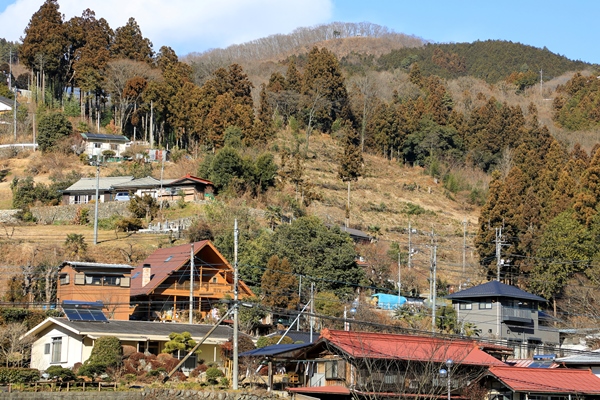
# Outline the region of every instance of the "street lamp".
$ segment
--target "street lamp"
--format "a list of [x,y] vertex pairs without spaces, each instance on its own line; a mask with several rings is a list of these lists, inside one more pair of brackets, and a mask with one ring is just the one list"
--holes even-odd
[[441,368],[439,372],[440,376],[442,379],[447,378],[447,396],[448,400],[451,400],[451,369],[453,365],[453,359],[449,359],[445,362],[446,368]]
[[344,320],[344,330],[346,331],[350,331],[350,324],[347,320],[348,314],[347,316],[348,311],[350,312],[351,316],[353,316],[356,314],[358,305],[359,304],[357,300],[352,301],[352,306],[351,310],[347,310],[347,306],[344,306],[344,312],[343,316]]

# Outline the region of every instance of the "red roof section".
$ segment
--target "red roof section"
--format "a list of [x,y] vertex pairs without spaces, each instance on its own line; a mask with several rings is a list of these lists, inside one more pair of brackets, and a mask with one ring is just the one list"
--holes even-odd
[[291,392],[302,393],[325,394],[348,395],[352,394],[347,387],[338,385],[332,385],[330,386],[304,387],[300,387],[292,388],[290,387],[286,389]]
[[518,392],[555,393],[600,394],[600,379],[589,370],[580,370],[555,368],[551,369],[541,368],[531,368],[507,367],[493,366],[488,371],[513,391]]
[[190,174],[187,174],[183,177],[175,180],[169,183],[169,185],[177,184],[181,182],[186,180],[190,180],[208,185],[214,185],[211,181],[194,176]]
[[401,359],[405,360],[443,362],[451,358],[456,364],[488,366],[502,366],[506,364],[480,349],[476,341],[457,339],[447,339],[422,336],[390,334],[384,334],[365,332],[343,331],[323,329],[319,341],[326,340],[331,344],[353,357],[383,359]]

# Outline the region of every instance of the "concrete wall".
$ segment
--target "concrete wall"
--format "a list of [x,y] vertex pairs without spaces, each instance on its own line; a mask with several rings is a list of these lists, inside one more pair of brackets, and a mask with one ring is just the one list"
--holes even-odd
[[58,398],[70,400],[154,400],[189,399],[224,400],[251,400],[272,399],[281,398],[277,393],[269,393],[262,391],[251,392],[239,391],[208,390],[202,391],[152,388],[146,388],[142,391],[109,391],[105,389],[101,392],[96,391],[82,392],[60,392],[60,394],[53,392],[23,392],[3,393],[0,395],[3,399],[18,400],[53,400]]
[[[94,219],[95,204],[85,204],[83,205],[71,205],[55,206],[31,207],[30,210],[37,220],[38,224],[48,225],[58,221],[64,221],[69,222],[73,220],[77,214],[79,208],[88,208],[90,221]],[[116,214],[127,217],[131,217],[131,213],[127,209],[129,202],[107,202],[98,204],[98,211],[99,219],[108,218]]]

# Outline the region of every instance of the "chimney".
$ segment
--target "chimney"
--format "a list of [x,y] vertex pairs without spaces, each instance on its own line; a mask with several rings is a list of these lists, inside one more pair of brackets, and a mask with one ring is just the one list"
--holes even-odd
[[144,287],[150,282],[151,278],[151,265],[149,264],[143,264],[142,281],[142,287]]

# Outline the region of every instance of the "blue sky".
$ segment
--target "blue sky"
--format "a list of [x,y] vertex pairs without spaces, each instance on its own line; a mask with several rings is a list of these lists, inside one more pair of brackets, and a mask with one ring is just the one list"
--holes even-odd
[[[531,0],[476,1],[400,0],[218,0],[59,0],[60,10],[67,19],[79,14],[88,7],[95,11],[97,16],[107,19],[113,29],[125,24],[130,15],[135,17],[145,35],[151,39],[156,50],[163,45],[171,46],[180,55],[243,42],[278,33],[288,33],[298,28],[336,21],[349,22],[370,22],[385,26],[397,32],[413,35],[435,42],[466,42],[491,39],[509,40],[538,47],[546,47],[553,52],[592,63],[600,63],[600,46],[594,42],[599,37],[596,27],[600,11],[600,2],[577,0],[567,2],[554,0],[541,1]],[[39,9],[44,0],[0,0],[0,36],[9,40],[18,40],[33,13]]]

